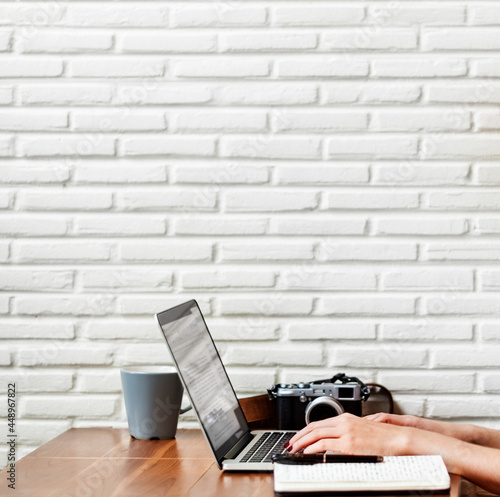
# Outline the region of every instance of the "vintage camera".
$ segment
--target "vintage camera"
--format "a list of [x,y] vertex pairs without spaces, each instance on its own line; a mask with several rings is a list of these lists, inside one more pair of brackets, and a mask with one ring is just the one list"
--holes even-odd
[[356,377],[349,377],[342,373],[340,373],[329,379],[305,383],[273,385],[268,391],[270,399],[276,401],[278,429],[285,430],[299,430],[311,422],[333,417],[346,412],[359,416],[362,412],[362,402],[368,399],[370,392],[368,387]]

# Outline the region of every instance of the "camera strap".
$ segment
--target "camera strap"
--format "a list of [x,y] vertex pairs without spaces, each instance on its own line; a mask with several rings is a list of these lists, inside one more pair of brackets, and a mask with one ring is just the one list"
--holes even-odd
[[333,383],[340,381],[342,384],[354,382],[360,384],[361,394],[362,400],[365,401],[369,398],[370,394],[370,388],[357,377],[349,377],[343,373],[339,373],[330,378],[320,380],[316,380],[310,383],[312,384]]

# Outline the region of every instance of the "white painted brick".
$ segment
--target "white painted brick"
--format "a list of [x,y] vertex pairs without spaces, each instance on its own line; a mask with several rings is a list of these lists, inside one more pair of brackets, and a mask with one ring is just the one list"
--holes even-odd
[[148,190],[131,190],[116,194],[116,202],[119,209],[127,211],[180,211],[184,212],[191,211],[212,211],[216,208],[217,202],[217,195],[211,192],[207,193],[201,191],[197,189],[191,190],[174,190],[170,189],[156,190],[150,189]]
[[[480,81],[474,84],[462,83],[451,84],[446,85],[442,84],[435,84],[429,85],[426,92],[428,101],[434,103],[496,103],[500,102],[500,86],[490,82]],[[478,72],[479,64],[476,68],[476,76]],[[497,63],[494,67],[498,67]]]
[[497,341],[500,337],[500,327],[498,323],[483,323],[480,328],[480,336],[483,341]]
[[484,270],[479,272],[479,276],[481,283],[481,289],[487,291],[496,291],[500,290],[500,272],[492,269]]
[[230,321],[229,319],[225,318],[223,323],[211,321],[210,326],[210,332],[215,341],[234,341],[249,340],[254,341],[271,340],[275,340],[279,338],[279,325],[266,325],[267,320],[261,324],[243,319],[244,320]]
[[[161,311],[175,306],[187,301],[190,297],[186,296],[168,297],[151,296],[141,296],[137,295],[132,297],[126,296],[117,297],[117,315],[138,316],[145,316],[154,317],[154,314]],[[198,304],[200,304],[203,313],[207,316],[208,312],[203,308],[203,303],[198,300]],[[154,323],[154,318],[152,322]]]
[[[68,417],[89,418],[100,418],[111,415],[116,411],[117,403],[117,398],[113,398],[92,396],[85,396],[79,395],[78,397],[74,396],[54,396],[46,397],[38,396],[30,397],[26,396],[21,399],[20,406],[20,411],[25,418],[64,418]],[[56,404],[58,409],[53,409]]]
[[71,290],[73,287],[73,271],[36,270],[8,269],[0,268],[0,288],[5,291],[42,291]]
[[13,101],[13,89],[8,87],[0,87],[0,105],[8,105],[12,103]]
[[346,77],[363,77],[368,75],[369,71],[369,65],[367,61],[363,59],[346,61],[343,57],[315,57],[311,56],[308,58],[298,58],[278,60],[276,63],[278,74],[280,78],[309,78]]
[[77,375],[75,391],[93,394],[91,393],[122,393],[122,386],[120,376],[120,372],[116,370],[109,371],[107,370],[80,370]]
[[106,137],[99,136],[79,135],[73,134],[70,136],[28,138],[24,137],[17,140],[21,156],[26,157],[35,157],[66,156],[74,157],[89,156],[111,156],[115,155],[115,139]]
[[260,158],[273,159],[319,159],[321,156],[321,146],[319,138],[274,136],[262,135],[256,138],[250,135],[246,137],[232,136],[225,136],[220,139],[220,156],[225,157]]
[[38,322],[15,321],[11,319],[0,324],[0,339],[7,339],[15,340],[24,339],[47,339],[70,340],[75,337],[74,324],[55,321]]
[[271,112],[271,120],[273,129],[278,132],[289,131],[294,132],[299,131],[320,133],[324,132],[351,131],[362,130],[367,128],[368,116],[366,112],[345,112],[316,110],[312,112],[310,111],[286,111],[278,110]]
[[439,139],[425,138],[422,144],[423,153],[426,158],[463,159],[472,159],[479,160],[483,158],[487,160],[495,158],[500,158],[500,136],[496,134],[481,135],[483,136],[473,135],[466,136],[462,135],[450,135],[439,137]]
[[42,370],[30,370],[29,372],[21,371],[12,372],[7,374],[0,374],[1,382],[1,392],[6,394],[8,382],[14,380],[16,384],[16,388],[19,392],[28,393],[51,392],[63,392],[71,390],[73,386],[73,373],[68,371],[46,372]]
[[228,373],[232,384],[236,391],[241,392],[255,392],[259,393],[263,392],[272,385],[276,383],[276,378],[273,370],[270,371],[266,369],[262,371],[257,370],[257,368],[252,368],[252,374],[248,374],[247,370],[237,371],[233,368],[229,368]]
[[486,374],[484,375],[483,376],[483,388],[485,392],[497,393],[500,392],[500,374]]
[[183,78],[238,78],[261,77],[266,77],[270,75],[270,65],[267,60],[251,59],[245,59],[232,57],[223,58],[209,59],[205,58],[201,59],[194,59],[178,60],[173,63],[175,76]]
[[500,114],[497,112],[476,112],[474,118],[475,125],[477,130],[482,131],[486,130],[489,131],[495,131],[500,129]]
[[496,367],[498,363],[497,357],[500,352],[498,348],[490,344],[486,347],[480,346],[473,346],[469,345],[465,347],[455,348],[452,349],[448,348],[436,350],[432,353],[432,358],[431,362],[434,367],[439,368],[458,368],[462,369],[467,368],[479,368]]
[[471,4],[468,8],[469,18],[471,23],[475,25],[498,25],[500,22],[500,7],[494,3],[483,3],[479,5]]
[[166,63],[163,59],[157,58],[104,57],[82,57],[70,59],[68,63],[68,72],[72,77],[93,78],[150,78],[161,77],[164,75]]
[[222,261],[272,261],[295,260],[310,260],[314,258],[313,247],[311,243],[287,243],[286,245],[277,243],[238,243],[222,243],[220,246],[220,255]]
[[399,158],[403,159],[416,156],[418,146],[416,138],[407,135],[399,136],[382,136],[364,135],[363,138],[352,136],[335,137],[328,140],[327,149],[328,156],[331,158],[341,158],[346,157],[376,159],[395,159]]
[[41,189],[37,190],[24,190],[18,197],[18,204],[21,210],[46,211],[77,211],[108,210],[112,205],[112,194],[110,193],[97,190],[92,191],[73,189],[58,190],[50,189]]
[[62,75],[63,71],[63,62],[59,60],[53,59],[33,57],[18,57],[14,58],[5,56],[0,56],[0,78],[25,78],[48,77],[57,77]]
[[371,126],[374,130],[387,131],[449,131],[468,130],[471,126],[471,118],[470,113],[462,109],[456,110],[443,109],[429,110],[420,110],[404,111],[400,109],[398,110],[386,110],[374,112],[371,121]]
[[332,321],[324,322],[320,321],[313,324],[303,323],[290,324],[288,327],[287,336],[289,340],[374,340],[376,336],[375,325],[368,323],[345,321]]
[[19,85],[19,91],[20,99],[22,104],[40,104],[63,105],[72,105],[77,106],[84,105],[105,104],[111,102],[112,95],[111,86],[103,84],[69,84],[47,85],[38,83],[30,85]]
[[204,5],[200,4],[195,6],[177,5],[172,8],[172,21],[174,27],[208,27],[251,26],[260,26],[265,24],[267,20],[267,12],[265,8],[258,6],[245,6],[230,4],[215,3],[212,5]]
[[127,156],[146,156],[150,155],[173,156],[177,155],[184,156],[212,156],[215,152],[215,139],[210,137],[180,136],[170,136],[166,137],[155,137],[133,138],[123,139],[124,153]]
[[328,364],[333,367],[366,368],[382,369],[391,368],[419,368],[427,366],[427,352],[424,350],[405,350],[397,344],[382,344],[378,347],[345,347],[337,345],[328,347]]
[[14,304],[15,314],[21,315],[34,316],[40,315],[47,316],[67,315],[82,316],[105,315],[114,311],[114,298],[103,295],[95,296],[82,296],[74,295],[72,296],[19,296],[14,299]]
[[429,164],[410,161],[405,161],[396,165],[392,164],[376,164],[372,165],[373,179],[375,183],[385,184],[434,185],[461,185],[467,183],[470,170],[469,164],[448,164],[433,163]]
[[423,260],[448,260],[467,261],[500,260],[500,244],[494,244],[471,242],[462,242],[458,243],[430,243],[423,248]]
[[84,289],[113,289],[118,292],[125,291],[159,291],[170,290],[172,287],[172,272],[159,269],[149,270],[145,268],[139,269],[116,269],[110,270],[106,269],[86,270],[82,270],[78,272],[78,276],[80,283]]
[[297,316],[310,314],[313,307],[313,299],[309,297],[293,297],[289,296],[285,297],[283,293],[275,293],[263,296],[243,297],[219,297],[219,303],[220,313],[224,316],[236,315],[249,316],[283,316],[290,315]]
[[59,22],[64,14],[65,8],[60,4],[40,4],[33,2],[34,3],[10,4],[3,5],[0,15],[0,24],[13,24],[21,26],[27,25],[32,26],[37,26]]
[[175,131],[198,132],[222,131],[234,133],[245,132],[263,132],[267,130],[267,117],[265,112],[247,111],[238,110],[237,112],[199,110],[195,111],[188,110],[184,110],[177,113],[173,118],[173,128]]
[[383,286],[388,289],[395,290],[411,290],[415,289],[436,290],[445,290],[451,292],[458,290],[474,290],[474,273],[470,270],[463,270],[457,269],[447,270],[434,268],[424,269],[403,269],[386,273],[382,277]]
[[85,324],[83,330],[83,336],[92,340],[119,340],[124,339],[130,342],[135,341],[153,340],[157,341],[161,338],[160,331],[157,324],[153,320],[149,319],[145,320],[128,318],[125,320],[103,318],[101,319],[92,319]]
[[39,241],[34,242],[27,240],[14,241],[12,248],[12,259],[18,262],[39,262],[46,263],[50,262],[87,261],[109,261],[111,254],[111,245],[106,242],[93,243],[82,241]]
[[105,27],[167,27],[168,23],[168,9],[160,6],[152,2],[144,2],[139,5],[129,4],[119,5],[112,2],[106,2],[97,6],[86,4],[71,4],[66,7],[66,14],[63,21],[65,25],[88,27],[86,26]]
[[224,197],[225,211],[230,212],[278,212],[311,210],[316,208],[318,204],[318,195],[314,192],[292,191],[270,191],[252,190],[243,192],[239,190],[235,190],[227,193]]
[[21,419],[16,422],[19,431],[20,437],[23,444],[33,444],[37,447],[55,438],[64,432],[71,428],[71,420],[46,421],[38,420],[34,421]]
[[380,338],[383,340],[392,340],[413,342],[428,341],[440,341],[471,340],[473,337],[473,326],[469,323],[449,321],[445,323],[439,322],[431,322],[425,319],[420,322],[415,323],[409,322],[383,324],[380,331]]
[[291,82],[287,83],[280,82],[280,83],[270,81],[265,83],[257,82],[235,82],[230,85],[217,87],[214,91],[214,102],[221,105],[299,105],[316,103],[318,99],[318,91],[315,83],[305,84]]
[[230,365],[246,365],[267,366],[280,364],[284,365],[299,366],[317,366],[323,364],[323,356],[321,344],[313,345],[302,345],[273,347],[265,346],[229,346],[226,354],[224,354],[224,363]]
[[342,5],[330,6],[323,4],[318,4],[309,6],[295,6],[289,5],[277,6],[273,9],[272,16],[272,23],[279,26],[318,26],[349,25],[356,24],[364,19],[364,7],[360,5],[353,6]]
[[261,235],[266,233],[267,225],[267,219],[262,219],[236,218],[232,219],[226,215],[223,220],[219,217],[215,218],[185,217],[175,220],[174,229],[174,233],[178,235],[210,235],[214,236],[223,235]]
[[203,184],[250,184],[267,183],[269,179],[269,171],[267,167],[243,163],[239,164],[223,161],[214,166],[200,163],[199,165],[190,160],[189,164],[176,165],[173,169],[173,175],[172,182],[182,184],[194,184],[198,183]]
[[173,364],[167,346],[163,343],[151,343],[149,344],[142,344],[124,345],[119,347],[115,354],[114,366],[126,366],[142,364],[151,365],[158,364],[162,365],[169,364]]
[[0,157],[9,157],[14,155],[14,145],[13,140],[10,136],[6,136],[4,137],[0,137]]
[[364,235],[367,223],[366,219],[353,218],[347,219],[333,219],[329,216],[328,218],[292,218],[287,217],[279,218],[272,218],[270,221],[270,233],[274,234],[287,235]]
[[423,49],[428,51],[443,50],[496,50],[500,49],[500,38],[497,28],[485,28],[487,27],[475,28],[470,27],[462,28],[447,28],[424,28],[422,32],[422,45]]
[[0,163],[0,183],[11,184],[21,184],[25,183],[29,184],[62,183],[67,181],[70,177],[70,170],[68,166],[56,162],[52,163],[49,161],[29,161],[18,160]]
[[309,163],[305,163],[299,166],[279,166],[275,167],[275,174],[277,182],[281,184],[350,184],[367,183],[369,180],[369,172],[368,165],[361,164],[339,163],[331,164],[323,166],[315,166]]
[[467,66],[464,60],[451,57],[438,59],[434,58],[405,57],[405,58],[378,59],[373,61],[372,66],[372,74],[375,77],[404,78],[416,77],[421,78],[446,77],[452,77],[465,76],[467,72]]
[[23,346],[17,353],[17,362],[19,366],[72,366],[95,365],[110,365],[112,356],[110,347],[98,347],[93,343],[91,350],[85,342],[78,345],[74,344],[68,345],[55,341],[51,342],[42,342],[36,347]]
[[381,192],[371,193],[367,192],[363,193],[348,193],[334,192],[326,195],[326,209],[363,209],[367,210],[378,209],[414,209],[418,208],[420,203],[418,194],[414,193],[397,193]]
[[13,193],[6,191],[0,191],[0,210],[7,209],[11,209],[13,205],[13,201],[14,197]]
[[474,386],[474,373],[457,373],[453,372],[436,374],[435,372],[401,373],[402,372],[382,372],[379,376],[379,381],[390,390],[395,392],[400,391],[406,393],[426,393],[430,392],[451,393],[472,393]]
[[[96,161],[94,160],[87,162],[82,161],[74,171],[73,177],[74,183],[87,184],[120,184],[118,183],[131,184],[152,183],[161,184],[167,182],[167,169],[163,162],[155,162],[149,163],[143,160],[139,166],[135,161],[122,160],[118,161],[114,160],[110,161]],[[1,168],[0,170],[0,179],[1,177]]]
[[415,84],[408,84],[402,83],[396,86],[387,83],[383,84],[370,84],[370,85],[363,88],[360,94],[359,101],[365,103],[381,104],[386,103],[410,103],[418,101],[421,95],[421,90],[419,86]]
[[320,298],[318,313],[320,315],[329,315],[348,316],[352,315],[367,316],[400,315],[409,315],[414,314],[416,306],[415,299],[411,297],[407,297],[380,295],[363,295],[363,298],[351,296],[349,297],[326,297]]
[[0,32],[0,52],[4,52],[9,51],[11,46],[13,30],[9,30],[1,29]]
[[137,53],[185,53],[214,52],[217,47],[217,37],[213,34],[195,33],[182,33],[149,32],[136,32],[130,31],[118,36],[118,42],[122,52]]
[[455,295],[451,292],[438,297],[429,297],[423,300],[423,304],[427,314],[432,315],[497,315],[500,310],[500,300],[497,296],[493,297],[487,296],[470,295],[466,297]]
[[186,289],[190,288],[199,289],[205,288],[216,289],[251,288],[270,288],[274,286],[276,278],[274,272],[249,271],[241,270],[225,270],[223,271],[203,271],[187,272],[180,275],[181,286]]
[[111,33],[101,31],[83,30],[40,29],[33,32],[31,36],[27,37],[20,36],[18,47],[21,52],[30,53],[68,53],[91,52],[98,52],[109,51],[113,46],[113,37]]
[[476,210],[480,209],[491,210],[497,210],[500,206],[500,195],[495,192],[461,192],[459,193],[443,193],[439,194],[435,193],[430,193],[428,197],[429,207],[450,210],[456,209],[463,210]]
[[0,242],[0,262],[6,262],[9,260],[10,252],[10,244],[7,242]]
[[377,286],[376,274],[366,271],[347,271],[324,268],[320,270],[306,267],[307,268],[299,268],[289,271],[283,271],[280,276],[280,288],[296,290],[327,290],[342,291],[365,290],[375,290]]
[[68,231],[68,224],[67,219],[41,216],[26,217],[18,215],[10,218],[0,218],[0,233],[7,236],[58,236],[65,235]]
[[212,245],[207,241],[202,243],[198,242],[158,241],[156,243],[152,242],[123,242],[120,247],[120,259],[129,262],[162,262],[185,261],[203,261],[207,262],[212,260]]
[[[445,399],[441,398],[432,398],[427,401],[427,416],[439,418],[450,418],[454,417],[461,418],[486,418],[492,415],[487,413],[495,413],[500,407],[500,402],[495,399],[490,399],[480,396],[471,396],[469,402],[461,402],[457,404],[456,399],[451,398]],[[452,407],[454,405],[457,407]]]
[[260,32],[254,31],[239,31],[232,33],[221,33],[219,37],[222,51],[227,52],[271,52],[275,51],[280,52],[288,51],[307,50],[316,48],[318,42],[316,34],[308,32],[278,31]]
[[362,51],[367,50],[386,50],[390,51],[399,50],[411,50],[417,48],[418,42],[417,33],[414,29],[406,28],[385,28],[382,30],[373,30],[369,31],[357,28],[358,29],[340,29],[333,31],[327,31],[323,34],[321,47],[328,51],[345,50],[358,50]]
[[423,217],[417,218],[413,217],[397,218],[390,218],[378,219],[375,223],[375,233],[382,235],[421,235],[428,236],[439,235],[444,236],[459,235],[467,233],[469,228],[467,220],[459,218],[434,217]]
[[153,84],[150,84],[146,81],[140,84],[130,85],[117,85],[117,102],[121,104],[132,105],[182,104],[197,103],[206,103],[211,101],[212,97],[212,90],[206,85],[191,84],[187,83],[181,85],[177,84],[164,84],[157,78]]
[[73,128],[78,131],[96,131],[101,132],[132,131],[158,131],[165,130],[167,126],[164,116],[159,112],[145,111],[147,112],[127,109],[123,111],[95,111],[76,111],[71,114],[72,118]]
[[400,261],[408,260],[415,261],[417,258],[417,245],[410,243],[369,243],[367,242],[362,244],[358,243],[328,243],[325,248],[321,251],[322,260],[327,261]]
[[165,234],[166,228],[165,222],[163,218],[150,216],[146,217],[139,215],[111,215],[107,216],[90,216],[80,217],[75,219],[75,231],[79,234],[108,236],[109,235],[119,236],[140,235],[161,235]]
[[3,366],[10,366],[12,363],[11,358],[11,354],[6,350],[0,350],[0,365]]
[[444,24],[462,24],[465,20],[465,6],[448,4],[442,6],[435,3],[430,3],[419,5],[415,2],[405,4],[384,4],[383,6],[373,5],[369,7],[369,11],[368,22],[377,25],[385,26],[400,25],[413,25]]
[[481,218],[476,221],[474,228],[474,232],[481,235],[487,235],[496,234],[500,233],[500,218]]

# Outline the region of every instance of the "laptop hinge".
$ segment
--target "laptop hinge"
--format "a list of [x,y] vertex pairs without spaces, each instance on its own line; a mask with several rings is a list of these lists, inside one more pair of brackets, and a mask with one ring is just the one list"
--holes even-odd
[[237,442],[232,448],[228,450],[224,457],[226,459],[234,459],[250,442],[254,437],[254,435],[251,435],[250,432],[247,432],[244,437]]

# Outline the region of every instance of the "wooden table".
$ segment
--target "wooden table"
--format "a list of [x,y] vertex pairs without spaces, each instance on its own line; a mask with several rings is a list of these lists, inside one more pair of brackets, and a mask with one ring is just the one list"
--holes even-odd
[[[207,444],[200,430],[179,430],[175,440],[148,441],[131,439],[127,429],[97,428],[71,429],[36,450],[16,463],[16,491],[7,488],[6,470],[0,472],[0,494],[18,497],[181,497],[274,497],[272,473],[225,473],[219,470],[212,457]],[[449,497],[459,497],[460,478],[452,474],[452,489]]]

